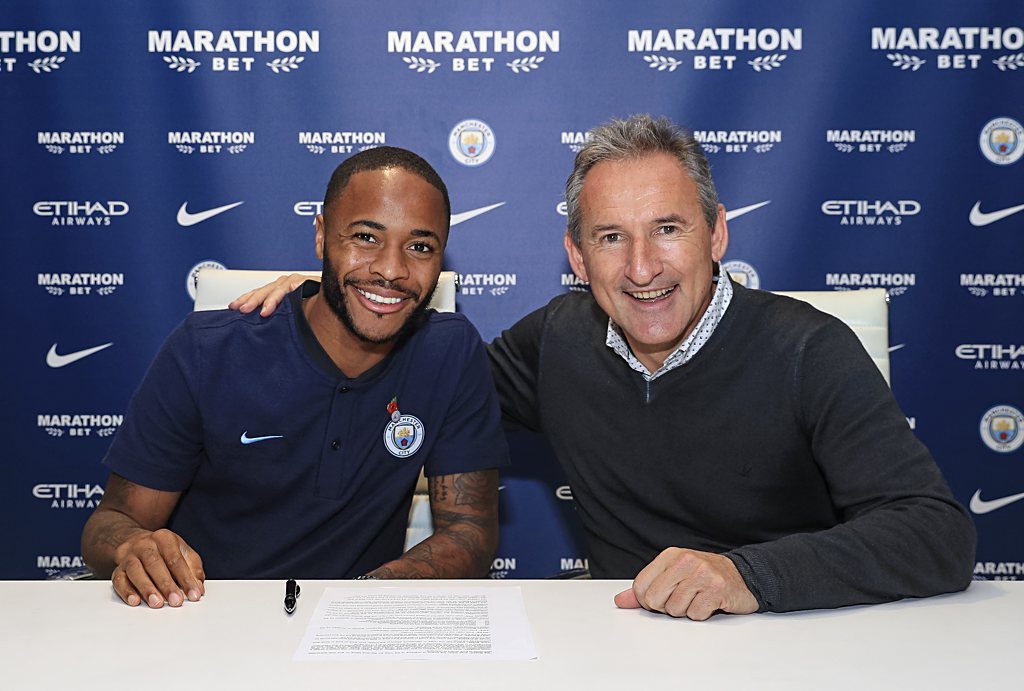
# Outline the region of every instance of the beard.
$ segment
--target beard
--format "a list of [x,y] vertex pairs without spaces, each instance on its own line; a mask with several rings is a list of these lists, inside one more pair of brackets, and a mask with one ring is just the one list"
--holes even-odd
[[[325,244],[323,258],[321,292],[330,309],[353,335],[362,342],[374,344],[383,344],[400,340],[419,324],[425,312],[436,287],[436,282],[426,297],[418,302],[404,322],[391,334],[376,335],[367,333],[356,324],[350,312],[345,291],[338,279],[338,275],[330,258]],[[344,285],[367,288],[373,286],[400,292],[415,301],[421,297],[418,293],[383,279],[360,281],[345,279]]]

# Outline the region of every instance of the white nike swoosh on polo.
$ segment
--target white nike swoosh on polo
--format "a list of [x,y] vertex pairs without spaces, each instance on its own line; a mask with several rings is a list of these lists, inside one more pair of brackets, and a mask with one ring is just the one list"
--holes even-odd
[[222,206],[195,213],[189,213],[186,208],[188,203],[186,200],[179,209],[177,213],[177,221],[180,226],[187,227],[195,225],[243,204],[244,200],[235,203]]
[[247,430],[242,433],[240,439],[241,443],[245,445],[267,440],[283,438],[283,435],[274,435],[255,437],[247,437]]
[[743,215],[760,208],[770,203],[770,200],[732,210],[727,210],[726,215],[726,220],[730,221]]
[[505,204],[507,202],[500,202],[495,204],[460,213],[453,214],[451,215],[450,226],[455,226],[459,224],[497,208]]
[[107,348],[114,344],[108,343],[78,351],[61,355],[57,353],[57,343],[53,343],[46,356],[46,364],[52,368],[60,368],[82,359]]
[[992,212],[982,212],[980,208],[980,200],[972,208],[970,212],[969,219],[970,223],[976,227],[982,227],[998,221],[1024,210],[1024,204],[1007,208]]
[[1017,494],[1007,496],[993,500],[982,500],[980,494],[980,489],[975,492],[970,501],[970,510],[976,514],[985,514],[1002,508],[1024,498],[1024,492]]

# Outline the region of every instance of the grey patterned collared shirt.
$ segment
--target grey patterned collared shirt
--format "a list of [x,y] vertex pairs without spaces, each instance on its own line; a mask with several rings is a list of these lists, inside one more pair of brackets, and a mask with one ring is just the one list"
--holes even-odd
[[622,333],[621,328],[610,319],[607,330],[606,345],[622,357],[632,369],[640,373],[648,382],[690,361],[707,341],[719,323],[730,303],[733,295],[733,290],[730,279],[720,280],[720,276],[727,276],[719,263],[715,281],[717,285],[710,304],[689,336],[665,360],[661,367],[652,374],[632,353]]

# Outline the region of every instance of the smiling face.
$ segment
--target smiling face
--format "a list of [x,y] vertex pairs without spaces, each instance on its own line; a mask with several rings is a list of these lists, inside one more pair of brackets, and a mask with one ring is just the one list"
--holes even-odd
[[655,371],[693,330],[713,296],[713,265],[725,254],[728,238],[724,207],[719,205],[715,228],[708,228],[699,203],[696,185],[673,155],[658,152],[637,159],[602,161],[589,170],[580,193],[581,237],[578,248],[566,234],[565,245],[573,269],[582,280],[589,281],[596,302],[622,330],[634,354],[651,371]]
[[331,310],[359,342],[382,344],[396,340],[418,311],[424,309],[437,282],[448,232],[448,219],[442,194],[419,175],[397,167],[353,173],[341,194],[326,205],[322,216],[317,218],[316,244],[317,256],[323,260],[323,297]]

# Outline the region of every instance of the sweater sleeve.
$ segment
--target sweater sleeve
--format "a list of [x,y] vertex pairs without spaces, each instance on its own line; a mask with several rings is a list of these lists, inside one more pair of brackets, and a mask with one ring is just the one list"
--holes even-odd
[[744,546],[728,553],[763,609],[777,612],[889,601],[912,596],[919,597],[965,589],[971,580],[976,540],[974,525],[964,509],[955,500],[927,448],[915,437],[883,378],[849,327],[831,318],[805,336],[793,373],[794,403],[817,464],[827,484],[839,523],[828,530],[787,536],[774,541]]
[[538,389],[540,374],[540,354],[547,309],[541,308],[531,313],[506,330],[490,344],[487,349],[497,391],[504,424],[507,429],[540,432],[540,417],[538,409]]

